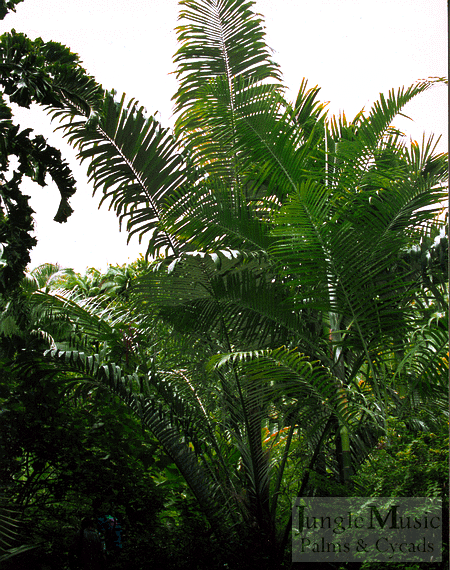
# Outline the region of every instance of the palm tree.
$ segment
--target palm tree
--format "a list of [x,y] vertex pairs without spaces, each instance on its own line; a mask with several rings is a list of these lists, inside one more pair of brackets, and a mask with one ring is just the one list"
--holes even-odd
[[[435,155],[432,141],[408,144],[390,124],[406,103],[433,85],[434,79],[382,96],[367,115],[361,112],[349,123],[344,116],[328,118],[324,104],[317,101],[319,90],[302,82],[295,103],[286,102],[280,72],[264,42],[262,19],[251,11],[252,3],[235,0],[181,0],[180,48],[175,56],[180,87],[174,98],[177,115],[175,134],[164,128],[134,101],[118,100],[115,92],[100,93],[82,74],[72,74],[70,98],[61,76],[55,77],[54,90],[60,106],[52,111],[82,160],[88,160],[91,179],[125,224],[130,237],[148,238],[147,254],[156,260],[148,272],[134,280],[126,309],[118,316],[65,295],[34,294],[34,304],[46,308],[42,324],[58,317],[66,328],[52,336],[56,347],[42,364],[49,371],[71,372],[67,379],[105,386],[123,398],[160,440],[190,486],[218,535],[245,528],[250,542],[271,568],[286,544],[290,515],[280,496],[287,465],[297,457],[300,482],[294,493],[307,493],[309,474],[314,470],[334,473],[348,487],[351,474],[383,429],[383,417],[405,404],[395,396],[395,383],[406,363],[414,363],[414,388],[409,394],[426,399],[428,386],[441,390],[442,343],[436,352],[425,339],[420,345],[433,364],[425,376],[414,355],[414,333],[417,329],[417,275],[404,262],[404,253],[433,231],[447,176],[446,155]],[[114,349],[129,324],[133,330],[134,352],[118,363]],[[171,335],[170,350],[152,332],[161,321]],[[79,322],[87,353],[79,351]],[[308,454],[307,459],[295,456],[296,446]],[[411,386],[413,376],[401,376]]]

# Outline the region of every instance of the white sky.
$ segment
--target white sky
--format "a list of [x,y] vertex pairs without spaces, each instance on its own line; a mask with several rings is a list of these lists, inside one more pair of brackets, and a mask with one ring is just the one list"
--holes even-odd
[[[379,94],[426,77],[447,75],[447,1],[439,0],[256,0],[255,10],[265,17],[267,43],[274,51],[274,59],[279,63],[293,100],[303,77],[308,78],[310,86],[320,85],[320,100],[330,101],[330,112],[337,113],[342,109],[350,119],[363,107],[368,108]],[[172,57],[177,48],[174,28],[177,24],[178,0],[26,0],[0,23],[0,33],[14,29],[33,38],[39,37],[63,43],[79,54],[86,69],[107,89],[113,88],[139,100],[151,114],[157,112],[164,126],[171,126],[172,96],[177,88]],[[93,197],[85,175],[86,167],[76,164],[75,153],[52,128],[45,112],[38,110],[18,112],[18,120],[23,128],[30,127],[47,138],[71,163],[78,186],[77,192],[71,201],[74,212],[65,225],[52,221],[58,205],[58,191],[51,185],[45,188],[30,183],[26,191],[32,196],[38,244],[32,252],[31,268],[48,261],[82,272],[89,266],[105,270],[107,265],[132,261],[146,248],[134,236],[127,248],[125,232],[119,233],[117,217],[104,206],[97,211],[100,195]],[[423,132],[443,135],[438,150],[447,152],[447,87],[438,85],[409,104],[405,111],[415,121],[399,120],[394,123],[415,139],[421,140]]]

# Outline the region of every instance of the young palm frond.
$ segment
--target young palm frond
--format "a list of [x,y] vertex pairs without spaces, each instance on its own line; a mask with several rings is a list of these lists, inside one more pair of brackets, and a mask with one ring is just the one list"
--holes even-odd
[[264,41],[264,34],[261,18],[250,10],[254,2],[243,2],[236,0],[203,0],[196,2],[189,0],[181,0],[180,20],[184,23],[177,28],[179,41],[181,45],[174,59],[178,66],[177,75],[180,81],[180,86],[175,98],[177,103],[176,111],[182,113],[177,123],[178,130],[195,133],[199,130],[208,130],[207,119],[202,113],[202,103],[209,96],[203,91],[216,80],[223,81],[224,88],[228,91],[226,105],[229,112],[229,124],[232,129],[236,80],[249,80],[261,82],[266,79],[280,79],[279,67],[269,58],[269,51]]
[[[343,113],[339,118],[332,117],[327,126],[327,185],[334,187],[344,187],[353,192],[364,188],[372,182],[376,185],[405,175],[404,166],[401,162],[402,153],[409,152],[405,149],[404,136],[391,124],[397,115],[401,115],[402,108],[413,99],[436,84],[445,80],[440,78],[417,82],[407,88],[399,88],[397,93],[392,89],[386,98],[382,93],[367,116],[363,110],[349,123]],[[424,153],[429,156],[433,155],[428,145],[424,145]]]

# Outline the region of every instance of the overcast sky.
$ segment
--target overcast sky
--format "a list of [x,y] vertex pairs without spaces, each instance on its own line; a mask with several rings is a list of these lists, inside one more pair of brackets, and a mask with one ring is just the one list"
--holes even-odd
[[[329,102],[332,114],[343,110],[351,118],[363,107],[368,108],[379,94],[426,77],[447,75],[447,1],[438,0],[257,0],[254,9],[265,17],[267,43],[274,51],[274,58],[280,64],[291,99],[295,97],[302,78],[306,77],[311,85],[320,85],[320,98]],[[178,0],[26,0],[0,23],[1,34],[14,28],[33,39],[38,37],[63,43],[79,54],[86,69],[107,89],[113,88],[139,100],[151,114],[158,112],[158,117],[166,127],[172,124],[172,96],[177,88],[172,57],[177,48],[175,29],[178,15]],[[119,233],[117,217],[104,206],[97,211],[100,196],[93,197],[85,175],[86,167],[76,165],[74,151],[55,134],[46,115],[38,109],[18,114],[18,120],[23,128],[30,127],[60,149],[73,166],[79,189],[71,202],[75,212],[63,226],[52,221],[58,205],[58,191],[52,186],[43,189],[30,183],[26,191],[32,196],[38,244],[32,253],[31,268],[48,261],[83,271],[87,266],[105,270],[107,265],[132,261],[146,248],[134,237],[126,247],[126,232]],[[443,135],[439,150],[447,152],[447,89],[443,84],[416,98],[404,111],[415,121],[399,120],[394,123],[415,139],[421,140],[423,132]]]

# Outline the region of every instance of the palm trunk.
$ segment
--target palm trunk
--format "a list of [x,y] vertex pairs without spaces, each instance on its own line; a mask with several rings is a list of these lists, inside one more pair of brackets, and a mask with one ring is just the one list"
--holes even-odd
[[[312,470],[322,449],[322,445],[334,422],[335,419],[332,415],[328,420],[317,444],[309,464],[303,476],[302,481],[296,496],[301,497],[304,493],[308,484],[310,473]],[[287,546],[292,527],[292,510],[288,521],[285,527],[284,532],[278,547],[277,556],[274,560],[273,566],[270,568],[274,570],[281,567],[283,562],[284,553]]]
[[[338,384],[337,391],[342,395],[342,399],[346,404],[347,402],[344,386],[345,378],[345,374],[343,354],[338,344],[341,340],[340,325],[341,318],[331,312],[330,317],[330,341],[337,346],[330,349],[333,351],[334,371]],[[352,466],[350,444],[350,434],[347,426],[339,420],[339,427],[336,439],[336,451],[340,473],[340,479],[342,483],[347,484],[352,476]]]

